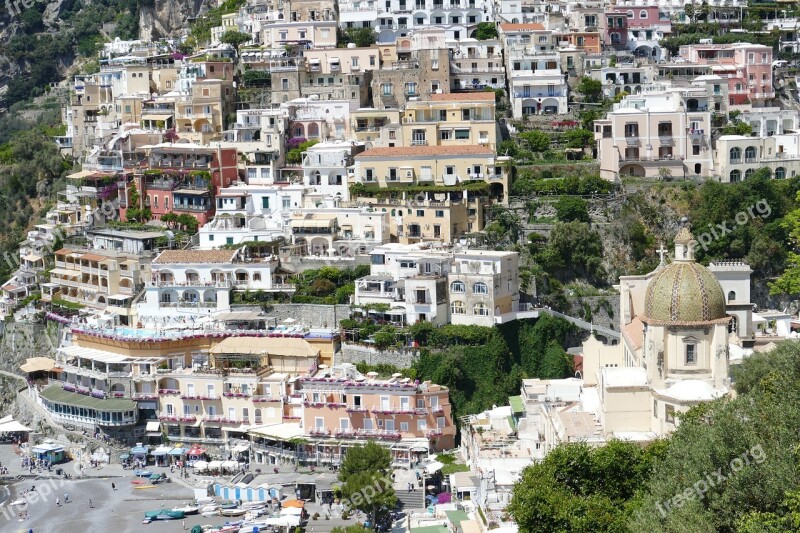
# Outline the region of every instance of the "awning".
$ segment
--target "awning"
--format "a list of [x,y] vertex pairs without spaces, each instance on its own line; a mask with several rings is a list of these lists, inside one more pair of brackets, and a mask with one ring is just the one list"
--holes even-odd
[[170,448],[160,447],[150,452],[150,455],[155,456],[166,456],[171,450]]
[[142,446],[136,446],[138,447],[133,447],[129,452],[133,455],[143,455],[147,454],[147,448]]
[[130,454],[126,453],[123,453],[119,455],[120,460],[126,460],[130,458]]
[[309,58],[309,63],[312,64],[318,64],[320,63],[320,59],[318,58]]
[[249,446],[245,444],[239,444],[235,446],[232,449],[233,452],[240,453],[248,450]]
[[35,254],[29,254],[24,256],[23,255],[23,259],[27,261],[34,262],[44,259],[40,256]]
[[759,323],[766,323],[767,321],[766,319],[756,313],[752,313],[752,321],[754,324]]
[[158,421],[148,421],[146,425],[146,430],[147,432],[156,431],[160,431],[160,422]]
[[33,430],[14,420],[11,420],[0,425],[0,433],[6,433],[29,432],[33,431]]
[[202,448],[197,447],[193,447],[188,451],[187,455],[195,456],[199,456],[205,454],[206,450]]
[[328,62],[332,64],[335,63],[339,63],[339,58],[335,57],[329,58]]
[[55,360],[45,357],[33,357],[27,359],[25,363],[20,366],[20,369],[24,372],[28,373],[40,371],[50,371],[55,365]]
[[54,268],[49,272],[58,276],[70,277],[74,278],[80,276],[80,271],[63,269],[59,268]]
[[177,447],[169,451],[169,455],[172,456],[179,456],[183,455],[187,452],[187,448]]

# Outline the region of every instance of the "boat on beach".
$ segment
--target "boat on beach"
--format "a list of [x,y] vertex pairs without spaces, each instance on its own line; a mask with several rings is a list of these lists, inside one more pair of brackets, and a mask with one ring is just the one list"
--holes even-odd
[[244,515],[247,511],[245,509],[235,508],[224,508],[220,510],[220,515],[225,516],[240,516]]
[[185,513],[181,511],[171,510],[165,509],[161,509],[156,511],[149,511],[145,512],[145,519],[158,520],[169,520],[182,519],[185,517]]
[[196,514],[200,511],[198,506],[190,505],[186,505],[182,507],[175,507],[170,510],[175,511],[183,512],[185,515]]

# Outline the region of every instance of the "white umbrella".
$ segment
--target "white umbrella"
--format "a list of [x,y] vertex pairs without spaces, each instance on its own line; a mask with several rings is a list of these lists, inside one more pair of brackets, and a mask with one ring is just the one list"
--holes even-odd
[[193,467],[197,470],[204,470],[208,468],[208,462],[204,461],[198,461],[194,462]]
[[296,322],[296,320],[290,317],[288,318],[287,318],[282,322],[287,323],[292,323]]
[[302,508],[292,507],[283,507],[280,512],[281,516],[292,515],[301,515],[303,510]]

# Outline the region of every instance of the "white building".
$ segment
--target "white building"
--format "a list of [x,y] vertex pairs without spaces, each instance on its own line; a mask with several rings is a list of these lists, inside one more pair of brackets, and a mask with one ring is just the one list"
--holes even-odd
[[145,323],[167,317],[186,317],[208,315],[216,312],[230,309],[234,291],[284,291],[289,289],[282,284],[282,279],[272,280],[279,264],[276,256],[256,257],[244,248],[236,250],[167,250],[160,253],[152,262],[152,278],[145,283],[145,296],[137,305],[140,321]]
[[353,156],[364,151],[364,145],[352,142],[340,141],[315,144],[303,153],[302,160],[304,185],[309,188],[310,193],[324,197],[330,197],[348,201],[350,197],[348,178],[348,168],[354,165]]
[[495,325],[495,317],[517,310],[519,302],[518,252],[473,250],[455,253],[448,277],[448,293],[450,305],[450,321],[454,324],[490,326]]

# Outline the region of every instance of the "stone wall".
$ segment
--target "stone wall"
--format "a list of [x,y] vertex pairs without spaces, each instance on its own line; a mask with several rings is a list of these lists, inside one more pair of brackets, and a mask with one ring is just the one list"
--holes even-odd
[[582,319],[593,324],[619,331],[620,309],[619,310],[620,302],[619,295],[611,295],[607,296],[568,297],[568,302],[570,305],[570,309],[566,311],[566,314]]
[[336,357],[336,364],[347,363],[358,364],[356,363],[365,362],[372,365],[381,364],[389,364],[401,368],[409,368],[417,359],[419,355],[417,351],[410,350],[398,351],[382,351],[372,348],[360,345],[346,343],[342,345],[341,352]]
[[[270,304],[265,307],[265,312],[267,316],[276,318],[279,324],[282,324],[286,319],[291,318],[295,320],[297,325],[304,325],[313,328],[338,328],[341,320],[349,318],[351,313],[350,306],[342,304],[338,305],[301,304]],[[235,306],[233,310],[246,309]]]

